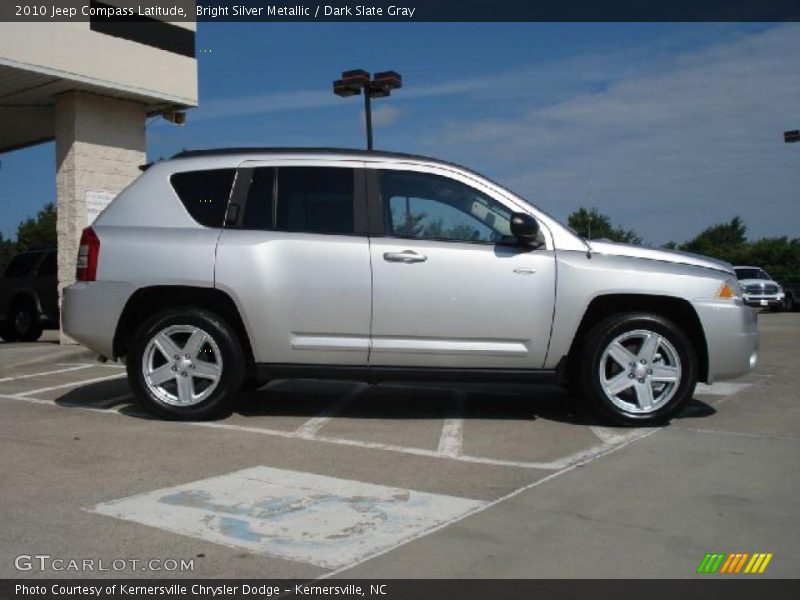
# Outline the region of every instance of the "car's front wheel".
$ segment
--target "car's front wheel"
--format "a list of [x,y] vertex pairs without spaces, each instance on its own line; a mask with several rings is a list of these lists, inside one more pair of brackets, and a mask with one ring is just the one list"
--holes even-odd
[[587,336],[581,360],[582,387],[585,396],[596,413],[603,419],[617,424],[646,426],[663,423],[673,417],[692,396],[697,380],[697,362],[695,350],[690,340],[674,323],[658,315],[642,313],[627,313],[613,316],[596,325]]
[[160,313],[143,323],[134,336],[127,356],[127,372],[132,389],[145,406],[166,418],[180,420],[199,420],[217,417],[226,413],[240,388],[244,375],[244,359],[241,345],[235,332],[223,319],[211,312],[193,308],[179,308]]

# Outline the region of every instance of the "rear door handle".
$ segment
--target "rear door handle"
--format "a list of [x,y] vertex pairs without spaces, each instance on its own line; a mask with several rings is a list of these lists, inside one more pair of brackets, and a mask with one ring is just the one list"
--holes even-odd
[[391,262],[414,263],[424,262],[427,260],[427,256],[418,253],[412,250],[405,250],[401,252],[386,252],[383,256],[385,261]]

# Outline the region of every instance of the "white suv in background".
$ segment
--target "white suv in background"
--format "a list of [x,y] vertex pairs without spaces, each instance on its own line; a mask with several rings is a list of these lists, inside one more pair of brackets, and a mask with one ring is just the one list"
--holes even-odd
[[776,282],[761,268],[752,266],[735,266],[734,269],[742,289],[744,302],[749,306],[770,308],[775,311],[783,308],[785,298],[784,289]]

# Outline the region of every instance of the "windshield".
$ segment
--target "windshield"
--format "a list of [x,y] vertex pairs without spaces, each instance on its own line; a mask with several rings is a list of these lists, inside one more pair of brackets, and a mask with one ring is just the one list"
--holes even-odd
[[735,270],[737,278],[740,280],[747,279],[760,279],[769,280],[771,279],[767,273],[761,269],[755,268],[736,268]]

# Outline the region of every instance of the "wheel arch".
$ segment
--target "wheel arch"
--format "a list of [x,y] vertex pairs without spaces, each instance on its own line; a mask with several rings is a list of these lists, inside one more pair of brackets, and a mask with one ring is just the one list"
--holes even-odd
[[596,324],[615,314],[630,312],[645,312],[658,315],[670,320],[685,333],[692,343],[698,359],[698,381],[707,381],[709,366],[708,349],[704,330],[698,315],[691,303],[684,299],[672,296],[643,294],[607,294],[594,297],[587,307],[563,363],[563,373],[568,379],[574,371],[575,361],[582,347],[587,335]]
[[10,315],[14,308],[15,308],[21,304],[29,304],[38,314],[42,314],[42,307],[37,293],[31,289],[20,289],[12,295],[8,303],[8,315]]
[[188,286],[152,286],[137,289],[126,302],[118,321],[113,340],[113,351],[114,359],[125,356],[137,325],[149,317],[163,310],[183,306],[189,306],[208,310],[225,319],[235,331],[241,342],[248,366],[254,363],[253,353],[247,331],[236,303],[227,293],[216,288]]

